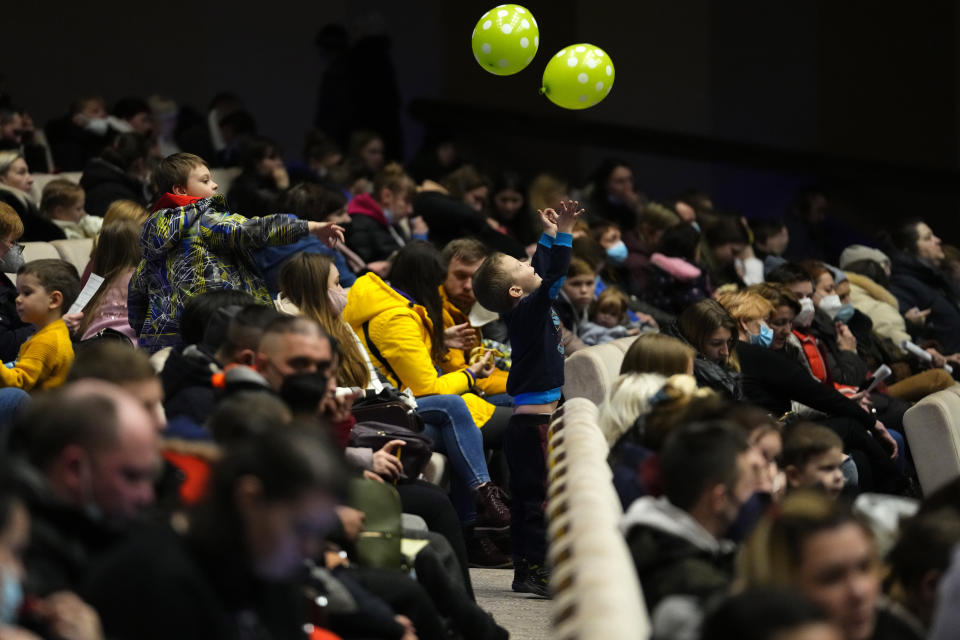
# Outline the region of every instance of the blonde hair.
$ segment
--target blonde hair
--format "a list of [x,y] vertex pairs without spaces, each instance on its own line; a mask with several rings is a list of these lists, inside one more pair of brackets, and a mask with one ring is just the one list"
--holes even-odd
[[411,199],[416,192],[416,184],[399,163],[393,162],[383,167],[376,176],[373,183],[373,196],[379,200],[381,192],[385,189],[398,196],[404,196],[407,200]]
[[591,304],[590,313],[590,318],[594,319],[597,313],[603,312],[612,314],[617,316],[621,322],[624,320],[628,307],[628,300],[625,294],[615,287],[611,286],[603,290]]
[[647,417],[644,438],[645,444],[651,449],[659,451],[669,434],[678,426],[684,422],[684,418],[691,404],[695,401],[723,402],[721,398],[712,389],[699,389],[694,376],[679,374],[670,377],[652,402],[650,413]]
[[600,409],[600,428],[611,447],[635,424],[639,416],[648,414],[650,410],[650,399],[663,388],[668,378],[657,373],[631,373],[618,376],[611,386],[606,399]]
[[645,205],[639,217],[639,223],[649,226],[653,231],[662,231],[674,226],[678,225],[681,221],[678,215],[668,207],[656,202],[650,202]]
[[23,154],[15,150],[4,150],[0,152],[0,179],[5,179],[13,163],[18,159],[24,159]]
[[133,220],[142,226],[150,216],[149,212],[140,204],[131,200],[116,200],[109,206],[104,215],[103,225],[106,225],[117,220],[124,219]]
[[581,258],[575,257],[571,257],[567,273],[567,277],[568,279],[587,275],[595,277],[596,275],[596,269],[586,261]]
[[132,220],[121,219],[102,226],[98,239],[101,240],[93,251],[90,264],[92,273],[102,276],[105,280],[83,309],[84,315],[78,329],[79,335],[83,335],[95,319],[95,313],[103,299],[113,284],[123,277],[132,269],[136,268],[142,256],[139,240],[141,225]]
[[337,340],[340,350],[337,379],[339,385],[366,388],[370,381],[370,373],[353,331],[341,317],[334,313],[328,294],[329,273],[333,263],[330,258],[319,254],[301,252],[288,259],[281,268],[278,278],[278,284],[282,295],[299,308],[301,314],[318,322],[328,334]]
[[678,374],[687,373],[688,369],[696,354],[695,350],[688,345],[673,337],[659,333],[648,333],[640,336],[633,342],[624,357],[620,370],[620,374],[637,373],[656,373],[668,376]]
[[854,515],[844,501],[831,500],[823,491],[799,490],[788,494],[776,508],[769,510],[754,530],[740,553],[737,586],[744,589],[749,588],[794,587],[797,573],[803,562],[803,545],[811,536],[850,524],[858,525],[866,536],[872,540],[871,532]]
[[52,215],[53,210],[58,207],[69,207],[78,201],[85,193],[82,187],[72,181],[62,178],[58,178],[47,183],[42,190],[40,206],[40,212],[44,217],[49,219]]
[[555,176],[547,173],[543,173],[536,176],[531,182],[528,189],[528,201],[531,209],[534,211],[555,207],[558,205],[560,199],[567,194],[567,184]]
[[768,318],[774,311],[773,305],[764,297],[758,293],[751,291],[742,291],[734,293],[723,293],[718,297],[718,301],[735,321],[749,322],[755,320]]

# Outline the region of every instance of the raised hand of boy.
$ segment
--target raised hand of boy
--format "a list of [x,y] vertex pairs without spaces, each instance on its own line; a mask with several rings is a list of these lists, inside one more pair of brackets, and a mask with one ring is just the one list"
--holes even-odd
[[559,214],[557,216],[557,231],[563,233],[572,233],[575,224],[577,219],[584,211],[580,206],[579,201],[568,200],[565,202],[561,201]]
[[558,217],[556,211],[550,207],[545,210],[537,210],[540,217],[544,233],[552,237],[555,237],[557,232],[557,221]]
[[344,242],[344,230],[342,226],[327,222],[320,222],[308,221],[308,230],[310,234],[314,235],[321,240],[327,245],[332,248],[336,246],[337,242]]

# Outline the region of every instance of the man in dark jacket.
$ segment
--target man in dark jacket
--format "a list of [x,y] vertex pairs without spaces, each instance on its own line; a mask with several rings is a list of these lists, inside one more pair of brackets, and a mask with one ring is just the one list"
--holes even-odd
[[686,425],[679,428],[669,436],[662,452],[661,463],[664,497],[645,496],[635,501],[625,514],[621,525],[634,561],[657,637],[690,637],[699,624],[704,606],[710,599],[725,594],[732,580],[735,544],[723,538],[743,506],[755,491],[757,474],[763,465],[762,457],[749,447],[743,434],[726,422],[716,421]]
[[31,541],[24,558],[28,592],[41,596],[62,590],[76,590],[82,586],[93,560],[110,549],[128,533],[154,501],[154,479],[161,466],[155,423],[142,404],[122,389],[100,380],[85,380],[69,385],[33,402],[13,437],[22,458],[17,464],[17,478],[32,516]]

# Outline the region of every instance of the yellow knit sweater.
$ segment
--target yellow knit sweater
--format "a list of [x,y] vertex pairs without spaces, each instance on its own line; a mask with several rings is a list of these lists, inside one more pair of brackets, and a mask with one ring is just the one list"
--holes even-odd
[[74,352],[67,327],[62,319],[58,319],[39,330],[21,346],[17,359],[12,369],[0,365],[0,381],[4,387],[15,387],[28,391],[35,389],[45,390],[63,385],[74,360]]

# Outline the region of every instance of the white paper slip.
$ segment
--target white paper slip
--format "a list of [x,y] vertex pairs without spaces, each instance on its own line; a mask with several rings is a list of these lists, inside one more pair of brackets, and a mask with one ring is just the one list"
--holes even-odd
[[101,286],[104,280],[101,276],[91,273],[86,284],[81,291],[76,300],[70,308],[68,312],[70,314],[77,313],[83,310],[83,309]]

